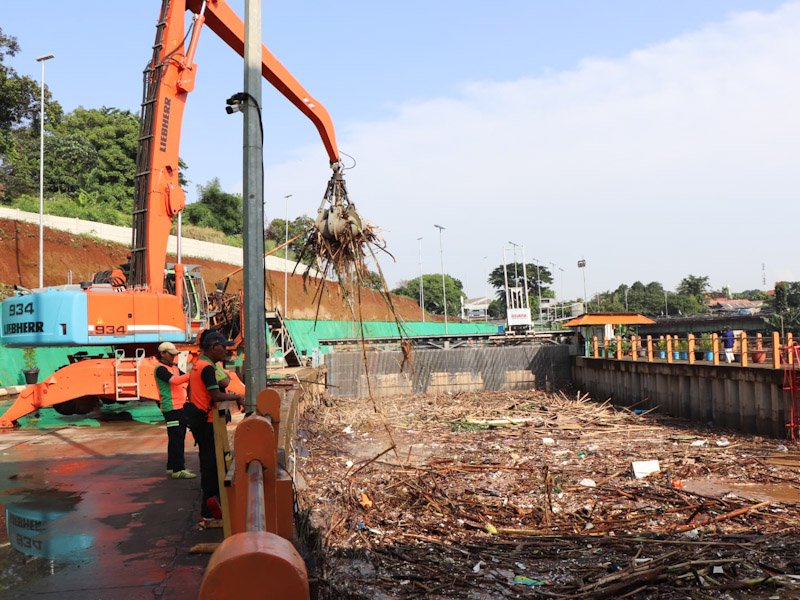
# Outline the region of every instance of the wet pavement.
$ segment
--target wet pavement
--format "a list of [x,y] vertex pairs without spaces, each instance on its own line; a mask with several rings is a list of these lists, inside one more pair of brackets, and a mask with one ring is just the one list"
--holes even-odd
[[[113,422],[90,428],[66,427],[55,430],[24,430],[0,431],[0,599],[55,598],[62,600],[196,598],[209,556],[188,554],[192,544],[222,541],[221,529],[202,530],[198,527],[200,502],[199,480],[172,480],[165,476],[167,434],[164,426],[130,422]],[[199,473],[191,435],[187,435],[186,454],[188,468]]]

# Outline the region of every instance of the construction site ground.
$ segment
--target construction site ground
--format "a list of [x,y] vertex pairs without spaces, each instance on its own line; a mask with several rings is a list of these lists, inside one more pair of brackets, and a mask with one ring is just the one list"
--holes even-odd
[[324,399],[307,411],[298,431],[302,444],[298,467],[308,486],[300,494],[304,538],[315,551],[311,574],[321,599],[459,598],[470,599],[519,598],[800,598],[800,478],[800,456],[797,447],[779,439],[761,438],[696,426],[657,414],[617,408],[573,394],[517,391],[352,400]]
[[[221,529],[204,529],[199,526],[200,493],[199,479],[177,480],[166,478],[166,427],[133,422],[108,422],[96,427],[66,427],[50,430],[0,430],[0,598],[21,599],[57,598],[61,600],[156,599],[196,599],[209,555],[189,553],[189,549],[197,543],[218,542],[222,539]],[[191,435],[187,435],[186,452],[187,466],[197,473],[197,451],[191,445]],[[14,545],[29,548],[27,554],[15,549]],[[32,521],[19,522],[21,514]]]

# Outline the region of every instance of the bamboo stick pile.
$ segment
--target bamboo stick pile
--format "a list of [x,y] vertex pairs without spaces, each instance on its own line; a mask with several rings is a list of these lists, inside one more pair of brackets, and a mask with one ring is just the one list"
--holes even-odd
[[[306,413],[298,470],[308,485],[299,494],[302,536],[313,557],[310,574],[323,598],[676,598],[795,598],[800,596],[800,477],[800,455],[780,441],[699,427],[654,413],[619,408],[576,394],[513,391],[370,399],[325,399]],[[659,469],[642,476],[642,465]]]

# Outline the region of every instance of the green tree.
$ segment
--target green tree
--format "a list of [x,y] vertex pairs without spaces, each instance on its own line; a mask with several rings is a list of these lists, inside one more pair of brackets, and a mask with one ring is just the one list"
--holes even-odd
[[703,297],[710,290],[709,280],[709,276],[699,276],[689,275],[681,281],[677,289],[678,293],[684,295],[690,295],[699,298]]
[[[423,276],[423,302],[425,310],[432,314],[444,314],[444,306],[442,290],[442,274],[429,274]],[[462,291],[463,285],[461,281],[445,274],[445,288],[447,299],[447,315],[452,316],[460,315],[461,303],[460,298],[466,299],[466,294]],[[395,294],[405,296],[419,302],[419,277],[411,280],[405,285],[391,291]]]
[[[24,150],[30,149],[16,146],[19,139],[17,132],[24,129],[39,131],[40,91],[40,84],[30,77],[18,75],[15,70],[3,62],[6,57],[14,57],[21,49],[15,37],[4,34],[0,27],[0,199],[8,193],[9,180],[12,175],[14,161],[20,159]],[[59,104],[53,101],[50,93],[45,87],[45,112],[47,123],[57,123],[61,118],[62,110]],[[38,147],[36,147],[35,158],[38,163],[39,156]],[[20,173],[15,178],[19,184]]]
[[191,224],[221,230],[227,235],[241,235],[243,230],[242,219],[242,195],[229,193],[222,191],[219,179],[215,178],[205,186],[198,185],[199,197],[197,202],[187,205],[183,214],[186,221]]
[[129,111],[112,108],[88,109],[79,107],[67,115],[54,131],[53,140],[44,148],[48,165],[46,182],[48,191],[55,192],[62,190],[73,192],[81,189],[87,192],[97,192],[102,203],[124,213],[132,214],[139,126],[139,118]]
[[[288,240],[300,235],[300,237],[296,240],[288,244],[289,257],[295,257],[300,256],[307,240],[307,236],[314,224],[313,220],[306,215],[302,215],[289,222]],[[274,242],[273,248],[286,242],[286,220],[277,218],[270,221],[265,233],[265,239]],[[314,257],[309,256],[303,258],[303,262],[310,264]],[[278,256],[284,256],[284,250],[279,250],[273,255]]]

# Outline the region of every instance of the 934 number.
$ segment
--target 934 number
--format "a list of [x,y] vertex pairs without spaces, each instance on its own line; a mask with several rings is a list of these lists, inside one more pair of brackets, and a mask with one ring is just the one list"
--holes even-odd
[[9,316],[21,316],[25,314],[33,314],[34,312],[33,305],[32,301],[27,303],[17,303],[9,305]]
[[115,326],[117,325],[95,325],[94,330],[94,335],[127,335],[127,327],[124,325]]

